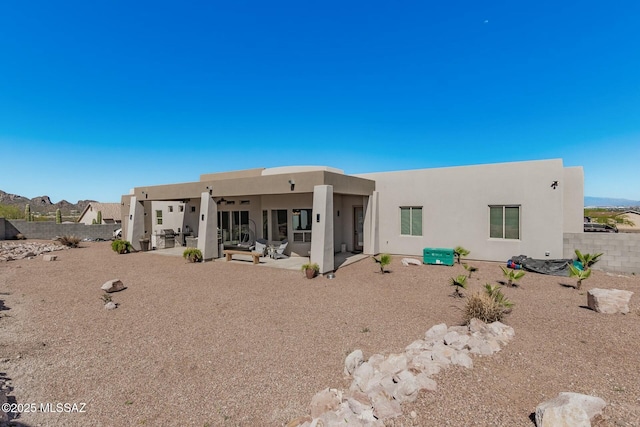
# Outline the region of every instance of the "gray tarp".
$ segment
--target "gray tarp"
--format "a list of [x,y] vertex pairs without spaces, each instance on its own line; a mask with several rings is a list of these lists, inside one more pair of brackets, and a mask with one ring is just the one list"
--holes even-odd
[[569,266],[573,264],[573,259],[562,259],[544,260],[528,258],[526,255],[513,256],[511,259],[514,263],[521,265],[523,270],[543,274],[568,277],[570,275]]

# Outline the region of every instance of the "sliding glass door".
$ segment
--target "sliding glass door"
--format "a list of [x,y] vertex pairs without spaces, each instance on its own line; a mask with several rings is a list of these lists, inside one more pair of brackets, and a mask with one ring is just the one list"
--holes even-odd
[[237,245],[238,243],[242,243],[250,237],[249,232],[249,211],[218,211],[218,225],[221,231],[222,241],[224,245]]

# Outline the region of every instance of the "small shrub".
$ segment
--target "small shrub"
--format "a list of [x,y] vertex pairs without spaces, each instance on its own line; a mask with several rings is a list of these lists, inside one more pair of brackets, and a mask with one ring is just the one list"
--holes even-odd
[[465,269],[469,272],[468,277],[471,278],[473,272],[477,271],[480,268],[466,264],[462,264]]
[[111,243],[112,250],[119,254],[124,254],[128,253],[132,251],[132,247],[131,243],[125,240],[117,239]]
[[490,297],[505,309],[505,312],[510,312],[514,304],[506,298],[504,294],[501,291],[501,286],[496,285],[485,284],[485,290],[486,294]]
[[589,254],[587,253],[583,254],[578,250],[576,248],[575,252],[577,259],[581,262],[583,266],[583,270],[586,270],[599,261],[599,258],[604,254],[602,253],[593,254]]
[[108,294],[106,293],[102,295],[100,299],[105,303],[112,302],[112,297]]
[[463,311],[465,324],[469,324],[471,319],[476,318],[486,323],[490,323],[501,320],[506,313],[505,308],[502,306],[491,297],[485,293],[480,293],[476,292],[468,297]]
[[521,271],[517,271],[512,269],[509,269],[503,266],[500,266],[506,279],[507,279],[507,284],[509,287],[518,286],[514,283],[525,275],[525,272]]
[[18,233],[15,237],[16,240],[26,240],[26,238],[22,233]]
[[589,269],[581,270],[576,267],[572,265],[569,265],[570,273],[570,277],[573,277],[577,279],[576,289],[578,290],[581,288],[582,282],[582,281],[587,279],[590,277],[591,273],[591,269]]
[[60,236],[62,237],[57,237],[55,240],[61,243],[62,245],[73,248],[77,248],[81,240],[79,237],[73,236]]
[[470,254],[470,251],[460,246],[458,246],[454,248],[454,255],[457,259],[457,263],[460,264],[461,262],[461,257],[464,257]]
[[201,251],[199,249],[195,248],[188,248],[184,250],[183,254],[183,258],[187,259],[188,261],[193,263],[197,262],[201,262],[203,260],[203,256]]
[[380,267],[381,273],[385,273],[385,267],[391,263],[391,256],[388,254],[381,254],[379,260],[374,257],[373,258],[374,261],[380,265]]
[[452,286],[455,288],[453,296],[462,297],[463,295],[460,289],[466,289],[467,287],[466,282],[467,276],[463,275],[460,275],[455,278],[451,278],[449,282],[450,286]]

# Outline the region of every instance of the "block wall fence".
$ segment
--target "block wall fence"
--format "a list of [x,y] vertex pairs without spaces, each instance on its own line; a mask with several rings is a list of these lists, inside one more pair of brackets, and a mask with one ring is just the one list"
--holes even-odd
[[38,221],[28,222],[24,220],[0,218],[0,240],[10,240],[15,239],[18,234],[22,234],[26,239],[40,239],[49,240],[58,236],[71,235],[84,239],[102,239],[107,240],[112,239],[114,231],[122,226],[119,224],[110,224],[86,225],[81,223],[59,224],[52,221]]
[[563,241],[563,251],[565,259],[575,257],[575,249],[579,250],[583,253],[603,253],[603,255],[593,268],[599,270],[614,272],[640,274],[640,233],[565,233]]

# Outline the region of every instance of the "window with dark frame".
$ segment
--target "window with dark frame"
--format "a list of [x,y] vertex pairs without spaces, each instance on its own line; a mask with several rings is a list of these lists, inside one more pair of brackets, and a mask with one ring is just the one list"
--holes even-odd
[[489,210],[490,224],[489,237],[496,239],[507,239],[516,240],[520,239],[520,206],[514,205],[490,205]]
[[422,236],[422,207],[400,207],[400,234],[408,236]]

